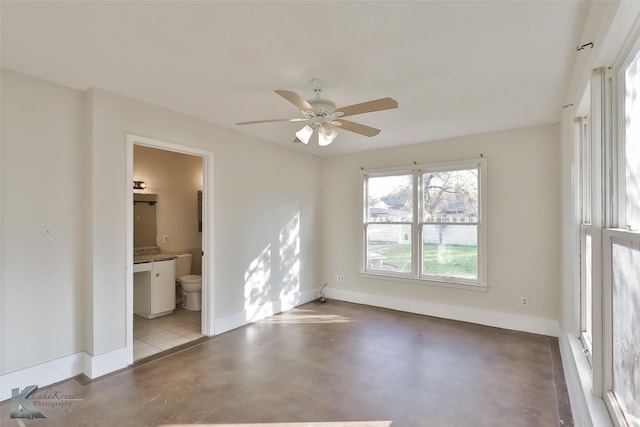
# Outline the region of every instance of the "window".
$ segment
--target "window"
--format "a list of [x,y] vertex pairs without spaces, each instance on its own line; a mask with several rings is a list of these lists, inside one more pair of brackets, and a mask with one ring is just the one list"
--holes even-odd
[[419,165],[406,169],[365,171],[362,175],[364,196],[363,217],[363,273],[391,276],[401,278],[486,286],[485,267],[483,199],[484,159],[478,159],[471,162],[433,165]]
[[640,232],[640,119],[640,39],[618,70],[618,80],[620,87],[618,106],[620,112],[618,148],[621,155],[613,160],[610,168],[621,170],[620,180],[612,193],[623,202],[617,220],[619,228],[606,229],[603,259],[605,267],[604,308],[605,328],[604,332],[605,352],[609,357],[605,358],[604,377],[607,404],[615,424],[619,426],[640,426],[640,335],[638,331],[640,305]]

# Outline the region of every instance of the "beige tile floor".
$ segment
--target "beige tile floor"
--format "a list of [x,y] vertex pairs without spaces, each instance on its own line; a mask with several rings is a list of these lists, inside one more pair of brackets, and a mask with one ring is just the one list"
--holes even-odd
[[176,310],[172,314],[152,319],[147,319],[134,315],[133,336],[134,334],[134,361],[144,358],[168,349],[197,339],[203,337],[201,333],[201,312],[188,311],[176,306]]

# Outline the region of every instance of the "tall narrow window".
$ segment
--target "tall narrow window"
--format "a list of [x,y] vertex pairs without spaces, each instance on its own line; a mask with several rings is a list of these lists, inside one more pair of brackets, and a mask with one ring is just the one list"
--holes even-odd
[[413,168],[393,171],[385,170],[368,171],[362,175],[364,194],[363,273],[472,285],[487,285],[484,276],[485,267],[483,243],[486,239],[484,228],[482,185],[484,158],[475,161],[455,164],[417,165]]

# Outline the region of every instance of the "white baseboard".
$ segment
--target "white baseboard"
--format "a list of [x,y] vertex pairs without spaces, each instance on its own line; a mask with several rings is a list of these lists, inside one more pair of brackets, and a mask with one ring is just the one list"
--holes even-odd
[[312,301],[315,297],[316,293],[319,289],[315,289],[297,294],[291,297],[277,299],[261,304],[248,307],[239,312],[234,313],[215,319],[215,325],[214,336],[248,324],[262,320],[268,317],[281,312],[286,311],[299,305]]
[[133,363],[132,356],[132,352],[126,346],[112,351],[95,356],[90,356],[85,353],[85,361],[84,374],[91,380],[127,367]]
[[92,357],[84,351],[16,371],[0,376],[0,402],[12,397],[11,389],[17,388],[21,390],[26,386],[33,385],[44,387],[73,377],[80,374],[84,374],[91,380],[126,367],[132,364],[131,353],[125,347]]
[[17,388],[21,390],[25,387],[31,385],[35,385],[41,387],[55,383],[75,376],[84,372],[86,354],[82,352],[63,357],[30,367],[9,373],[0,376],[0,401],[8,399],[12,396],[11,390]]
[[324,292],[328,298],[362,304],[448,319],[468,322],[506,329],[526,332],[556,337],[560,335],[560,326],[558,321],[554,320],[464,307],[420,301],[336,288],[326,288]]

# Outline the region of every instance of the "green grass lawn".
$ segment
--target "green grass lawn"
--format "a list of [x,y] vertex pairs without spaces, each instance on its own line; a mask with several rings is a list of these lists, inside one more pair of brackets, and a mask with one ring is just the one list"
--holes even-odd
[[[423,247],[423,274],[467,278],[477,278],[477,246],[450,245],[443,245],[438,255],[438,245],[432,244],[425,244]],[[399,245],[397,246],[377,249],[371,248],[373,252],[385,257],[382,264],[382,269],[400,272],[411,272],[411,249],[409,245]]]

